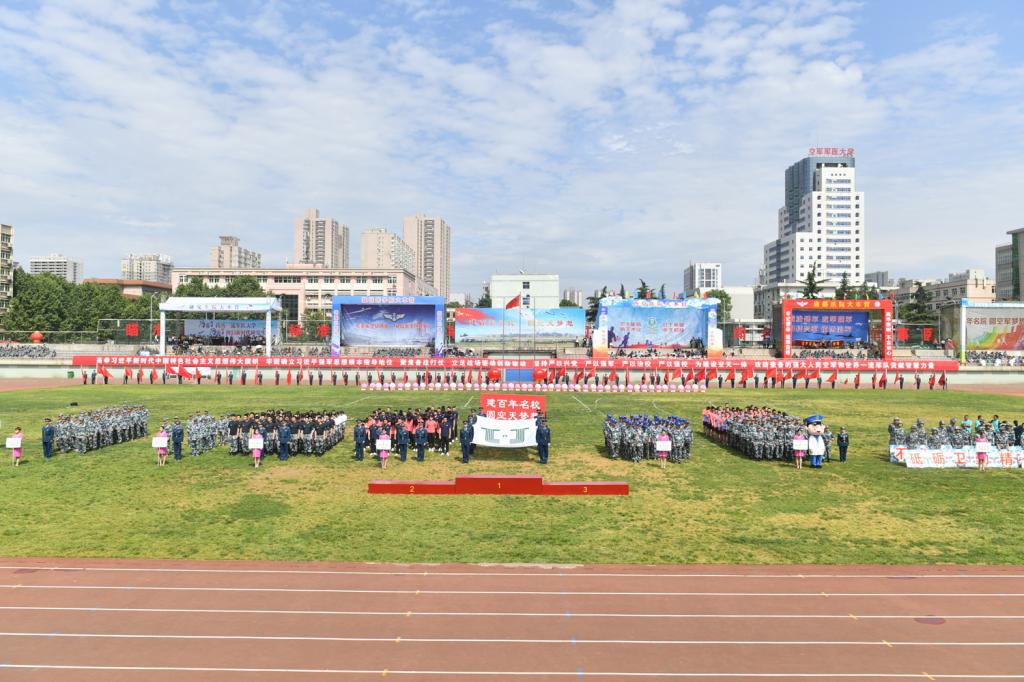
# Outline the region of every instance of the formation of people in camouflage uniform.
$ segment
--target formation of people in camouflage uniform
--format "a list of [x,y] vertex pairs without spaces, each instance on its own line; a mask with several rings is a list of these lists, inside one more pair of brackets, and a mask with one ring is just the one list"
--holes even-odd
[[322,456],[344,440],[347,417],[344,412],[325,411],[293,413],[289,411],[278,410],[240,415],[231,415],[223,421],[224,442],[228,445],[229,454],[249,455],[248,439],[257,434],[262,435],[264,441],[263,454],[268,455],[275,454],[284,459],[293,454]]
[[605,447],[612,459],[630,459],[636,463],[646,459],[657,459],[656,443],[661,434],[667,434],[672,442],[667,460],[677,463],[689,458],[691,453],[692,433],[688,420],[677,416],[639,415],[614,417],[608,414],[604,426]]
[[936,426],[928,428],[922,419],[917,419],[910,429],[906,429],[898,416],[888,425],[889,445],[904,446],[911,449],[940,449],[948,447],[954,449],[972,446],[980,435],[997,449],[1002,450],[1014,446],[1020,446],[1024,426],[1006,421],[1001,421],[997,415],[988,421],[980,415],[973,421],[966,415],[961,419],[952,417],[948,420],[940,420]]
[[227,418],[223,416],[215,418],[206,411],[202,413],[196,413],[189,416],[186,422],[186,437],[190,455],[199,456],[227,442]]
[[[769,407],[749,406],[743,407],[721,406],[707,406],[703,412],[703,433],[711,440],[729,447],[750,458],[789,461],[793,459],[793,439],[799,432],[806,438],[808,433],[802,418]],[[826,425],[822,435],[825,446],[824,460],[829,461],[832,447],[833,435]]]
[[149,411],[143,405],[123,405],[84,411],[71,415],[62,413],[53,421],[54,443],[57,451],[64,453],[74,452],[83,453],[145,437],[148,432]]

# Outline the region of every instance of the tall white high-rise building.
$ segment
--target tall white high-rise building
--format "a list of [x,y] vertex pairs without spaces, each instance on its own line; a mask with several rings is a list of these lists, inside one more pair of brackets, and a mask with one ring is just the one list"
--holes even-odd
[[320,216],[319,210],[310,208],[304,211],[303,215],[294,220],[294,264],[309,264],[329,268],[349,268],[349,227],[332,218]]
[[261,267],[262,255],[240,246],[240,238],[233,236],[220,236],[220,244],[212,247],[210,264],[210,268],[237,269],[247,269],[252,268],[257,269]]
[[121,261],[121,271],[122,279],[129,280],[137,280],[153,282],[160,282],[166,284],[171,284],[171,274],[174,267],[171,257],[163,254],[130,254]]
[[584,298],[582,290],[574,288],[565,288],[562,293],[562,300],[571,301],[576,307],[582,307]]
[[403,226],[403,239],[413,249],[415,256],[416,276],[436,289],[439,295],[448,298],[450,291],[451,269],[451,228],[442,217],[429,217],[422,214],[404,217]]
[[807,157],[789,167],[785,174],[785,205],[778,211],[778,237],[764,247],[764,262],[759,278],[759,284],[764,286],[805,280],[810,270],[816,266],[817,279],[838,282],[845,272],[852,286],[864,283],[865,267],[865,195],[857,189],[854,152],[852,148],[812,148]]
[[50,254],[50,256],[30,258],[29,263],[29,274],[49,273],[73,283],[81,283],[84,277],[84,267],[83,262],[74,260],[59,254]]
[[415,275],[415,255],[413,249],[401,238],[396,234],[384,228],[373,228],[363,232],[361,238],[361,255],[360,268],[390,268],[403,269]]
[[718,289],[722,287],[722,263],[697,262],[689,265],[684,271],[684,293],[686,297],[693,297],[702,289]]
[[0,224],[0,311],[6,310],[13,295],[14,264],[13,259],[13,226]]

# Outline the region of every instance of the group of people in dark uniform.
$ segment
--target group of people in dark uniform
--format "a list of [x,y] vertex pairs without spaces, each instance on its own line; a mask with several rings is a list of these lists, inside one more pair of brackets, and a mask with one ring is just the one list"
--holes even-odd
[[410,447],[415,449],[416,461],[425,461],[425,454],[428,450],[446,457],[450,455],[451,445],[457,438],[462,452],[462,460],[467,463],[473,452],[473,426],[476,421],[476,411],[471,411],[460,428],[460,414],[454,406],[442,406],[403,410],[393,410],[377,409],[364,419],[358,419],[352,433],[355,449],[354,458],[361,462],[368,447],[372,457],[376,457],[376,443],[381,433],[387,433],[390,437],[394,451],[401,462],[407,461]]
[[606,450],[612,459],[630,459],[635,462],[640,462],[646,459],[659,459],[658,441],[666,435],[670,446],[665,457],[669,462],[678,463],[690,458],[692,439],[692,432],[689,420],[676,416],[645,415],[615,416],[607,415],[604,426],[604,437]]
[[[748,457],[755,459],[783,460],[790,461],[794,459],[793,439],[800,437],[806,439],[814,434],[810,433],[807,420],[773,408],[764,406],[733,407],[729,406],[709,406],[704,409],[702,418],[704,435],[712,441],[729,447]],[[841,462],[845,462],[847,449],[849,445],[849,435],[844,428],[836,438],[827,425],[822,425],[820,436],[824,446],[823,461],[830,461],[833,445],[838,446]]]
[[297,412],[275,410],[257,413],[253,412],[242,415],[231,415],[227,421],[226,441],[230,455],[249,454],[248,439],[259,434],[263,440],[263,452],[267,455],[276,454],[280,460],[287,460],[293,454],[322,456],[344,440],[347,415],[342,411],[317,411]]

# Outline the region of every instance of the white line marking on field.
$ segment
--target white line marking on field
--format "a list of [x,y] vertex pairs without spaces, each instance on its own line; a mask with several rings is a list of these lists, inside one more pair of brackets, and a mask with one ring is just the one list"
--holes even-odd
[[[565,618],[565,612],[479,612],[457,611],[365,611],[266,609],[203,609],[136,607],[84,607],[0,605],[0,611],[110,612],[139,613],[170,613],[270,615],[323,615],[385,617],[390,616],[407,618],[412,616],[425,617],[486,617]],[[598,618],[708,620],[725,619],[743,620],[750,619],[847,619],[852,617],[856,620],[910,620],[922,618],[953,620],[1024,620],[1024,615],[997,615],[975,614],[962,615],[876,614],[855,616],[851,614],[718,614],[631,613],[572,612],[573,618]]]
[[[490,671],[428,670],[297,668],[246,668],[234,667],[77,665],[21,664],[0,663],[0,669],[75,670],[88,671],[155,672],[246,673],[365,675],[449,676],[504,677],[581,677],[581,671]],[[709,672],[620,672],[587,670],[584,677],[680,678],[785,679],[829,679],[852,678],[892,679],[922,679],[922,674],[894,673],[735,673]],[[931,674],[933,679],[998,680],[1013,680],[1024,679],[1024,674]]]
[[463,406],[464,409],[468,407],[472,400],[474,396],[472,395],[471,395]]
[[[629,592],[565,591],[485,590],[440,590],[329,588],[272,588],[238,587],[170,586],[74,585],[24,585],[0,584],[0,589],[110,590],[131,591],[237,592],[278,593],[399,594],[466,595],[477,596],[509,595],[524,596],[620,596],[629,597],[648,596],[665,597],[809,597],[818,598],[823,595],[818,592]],[[1024,593],[906,593],[870,592],[866,593],[830,593],[830,597],[948,597],[993,598],[1024,597]]]
[[574,394],[570,394],[571,397],[582,406],[588,411],[586,412],[592,412],[593,410],[582,401]]
[[705,646],[709,645],[726,646],[813,646],[821,645],[834,646],[882,646],[893,648],[902,646],[957,647],[1023,647],[1024,642],[987,642],[909,641],[865,640],[656,640],[598,639],[478,638],[410,637],[381,636],[377,637],[363,636],[215,635],[126,633],[7,632],[0,632],[0,637],[95,639],[159,639],[182,640],[307,641],[372,643],[391,642],[446,644],[513,644],[572,645]]
[[632,572],[573,573],[564,571],[572,567],[564,567],[558,572],[547,570],[543,572],[515,571],[496,572],[480,571],[435,571],[411,570],[401,571],[278,569],[257,569],[150,567],[62,566],[0,565],[0,570],[24,570],[66,572],[80,571],[87,572],[198,573],[250,574],[347,575],[387,576],[419,576],[442,577],[450,576],[475,577],[588,578],[685,578],[742,578],[746,579],[769,578],[773,579],[784,578],[810,579],[815,578],[842,579],[976,579],[1024,579],[1024,574],[884,574],[744,573],[646,573]]

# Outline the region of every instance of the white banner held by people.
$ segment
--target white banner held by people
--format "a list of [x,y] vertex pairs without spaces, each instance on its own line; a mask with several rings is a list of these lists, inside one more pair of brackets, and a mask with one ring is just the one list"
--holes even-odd
[[[955,448],[912,448],[890,445],[890,462],[903,464],[909,468],[978,468],[977,451],[975,446]],[[987,467],[992,468],[1021,468],[1024,464],[1024,448],[1016,447],[1000,450],[990,448],[987,454]]]
[[474,434],[473,443],[477,445],[501,448],[523,448],[536,446],[536,424],[534,420],[501,420],[484,417],[478,417],[474,426]]

